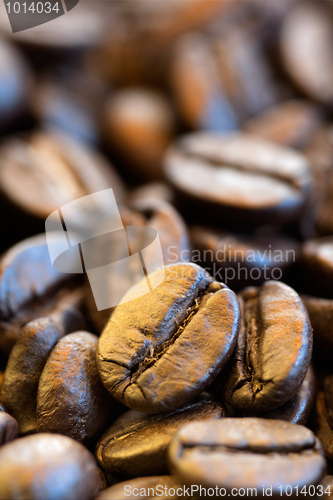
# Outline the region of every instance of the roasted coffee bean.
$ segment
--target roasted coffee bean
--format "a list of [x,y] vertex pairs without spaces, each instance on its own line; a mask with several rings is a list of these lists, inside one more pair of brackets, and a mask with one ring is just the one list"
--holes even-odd
[[23,57],[16,48],[4,40],[0,38],[0,131],[3,131],[27,110],[27,102],[28,96],[32,83],[32,76],[26,62]]
[[329,2],[302,2],[295,5],[284,21],[281,33],[280,45],[285,68],[299,88],[313,98],[324,103],[332,104],[333,100],[333,91],[331,83],[331,75],[333,67],[333,59],[330,48],[333,40],[332,10]]
[[238,117],[225,93],[216,58],[208,38],[199,33],[191,33],[181,37],[174,48],[170,71],[170,77],[176,103],[184,121],[190,128],[204,130],[227,131],[238,129]]
[[1,399],[8,409],[9,413],[18,420],[20,434],[32,433],[37,431],[37,423],[36,410],[38,383],[45,364],[55,344],[65,335],[71,332],[85,328],[85,321],[82,314],[77,308],[82,300],[82,291],[76,291],[64,296],[56,306],[55,311],[48,316],[31,321],[21,331],[9,357],[0,394]]
[[263,113],[248,120],[243,124],[243,130],[273,142],[283,145],[299,149],[303,149],[306,147],[317,130],[320,123],[320,111],[311,102],[299,100],[290,100],[278,105],[263,112]]
[[114,476],[124,478],[167,473],[166,451],[175,433],[184,425],[194,420],[218,419],[227,416],[225,407],[220,403],[208,398],[200,397],[198,399],[171,413],[151,416],[131,410],[121,415],[107,431],[101,437],[96,449],[96,457],[99,464],[106,473],[110,473]]
[[299,245],[296,241],[281,234],[273,229],[270,234],[269,228],[265,225],[261,234],[260,230],[249,234],[233,233],[212,228],[207,228],[200,226],[194,226],[189,233],[194,251],[192,252],[193,258],[199,258],[202,265],[208,265],[214,275],[221,275],[221,280],[233,288],[239,289],[250,284],[259,284],[268,279],[281,278],[283,272],[295,263],[299,252]]
[[116,413],[116,405],[102,385],[97,371],[96,360],[97,337],[87,332],[75,332],[61,338],[53,349],[45,365],[39,381],[37,400],[37,426],[38,432],[50,432],[64,434],[86,444],[91,444],[99,435],[112,415]]
[[174,194],[172,189],[170,185],[165,182],[161,181],[149,182],[151,183],[144,184],[133,190],[131,192],[129,196],[129,202],[130,204],[139,200],[146,200],[151,198],[160,200],[172,204],[173,202]]
[[183,498],[189,498],[188,494],[183,494],[183,487],[173,476],[164,476],[156,476],[137,478],[125,482],[119,483],[105,490],[96,497],[96,500],[136,500],[139,494],[141,499],[151,499],[174,500],[181,498],[176,492],[182,492]]
[[306,272],[308,288],[310,293],[318,292],[319,295],[331,297],[333,296],[332,278],[333,278],[333,237],[324,237],[305,242],[302,247],[302,252],[301,256],[303,267]]
[[93,457],[85,447],[66,436],[47,434],[37,434],[13,441],[0,448],[0,498],[14,500],[25,498],[32,500],[91,500],[98,487],[98,479],[97,468]]
[[301,295],[302,300],[308,312],[311,324],[313,328],[314,356],[320,356],[319,360],[331,356],[333,353],[333,301],[329,299],[325,299],[306,295]]
[[163,95],[144,88],[139,88],[132,87],[118,92],[106,102],[104,123],[106,144],[122,157],[125,164],[139,180],[147,180],[162,178],[162,162],[163,156],[172,139],[174,126],[174,119],[171,105]]
[[100,338],[98,349],[98,367],[103,383],[114,397],[132,409],[148,413],[157,413],[171,411],[189,402],[206,388],[227,362],[236,344],[240,320],[238,303],[235,294],[223,284],[217,282],[205,271],[197,265],[189,263],[168,266],[149,275],[150,283],[162,283],[146,295],[147,280],[141,282],[130,290],[123,299],[123,303],[116,308]]
[[11,441],[16,439],[18,435],[18,423],[13,417],[6,413],[0,410],[0,447],[5,444]]
[[45,220],[54,211],[63,205],[76,199],[107,188],[113,188],[117,202],[122,201],[123,191],[122,182],[111,166],[100,154],[69,137],[58,133],[35,132],[25,138],[10,138],[3,145],[0,151],[1,158],[0,179],[0,192],[9,209],[18,211],[18,217],[24,216],[29,217],[29,223],[41,231],[45,230]]
[[214,382],[214,392],[235,408],[255,412],[261,412],[277,408],[288,401],[297,391],[300,387],[310,366],[312,351],[312,330],[306,309],[297,293],[290,287],[280,282],[268,281],[259,288],[248,288],[239,297],[242,319],[237,346],[227,367]]
[[[148,199],[133,202],[131,211],[124,209],[120,212],[125,229],[129,226],[143,226],[150,227],[156,230],[160,242],[164,265],[174,262],[190,260],[190,248],[187,228],[182,218],[175,208],[167,203],[160,200]],[[141,252],[144,248],[144,264],[148,274],[162,265],[156,257],[156,246],[148,247],[151,242],[139,230],[131,234],[129,250],[128,229],[103,236],[103,242],[101,256],[94,249],[93,253],[94,263],[91,267],[96,267],[121,260],[131,255]],[[98,332],[102,332],[114,308],[109,308],[98,311],[89,283],[87,287],[87,305],[92,320]],[[131,286],[133,282],[128,282],[128,277],[124,275],[116,290],[111,286],[115,276],[105,276],[105,280],[111,279],[108,289],[108,300],[112,299],[112,303],[116,304]],[[111,248],[107,256],[110,260],[105,262],[105,248]],[[118,294],[121,289],[122,293]]]
[[270,488],[272,498],[280,498],[281,492],[286,497],[286,485],[298,486],[299,490],[304,486],[318,484],[324,474],[326,464],[319,441],[309,429],[278,420],[269,420],[254,418],[236,419],[230,418],[217,421],[193,422],[184,427],[176,434],[169,448],[169,461],[171,473],[182,483],[189,485],[200,485],[206,488],[225,488],[230,495],[234,487],[238,489],[257,488],[257,496],[263,496],[266,488]]
[[[27,239],[16,245],[3,255],[0,260],[0,351],[9,352],[15,343],[22,327],[33,319],[49,315],[56,311],[58,304],[68,293],[68,287],[72,285],[73,275],[60,273],[52,267],[45,234]],[[49,240],[50,247],[54,250],[61,248],[62,240],[50,235]]]
[[248,222],[257,224],[269,222],[278,223],[295,220],[301,213],[311,186],[310,168],[305,156],[291,149],[285,148],[248,134],[242,133],[236,134],[196,133],[181,138],[168,152],[165,162],[165,172],[168,179],[177,191],[182,209],[198,219],[204,215],[210,220],[215,219],[216,223],[222,220]]
[[274,410],[263,412],[258,415],[262,418],[269,419],[283,420],[295,424],[306,425],[312,411],[315,397],[315,375],[312,367],[310,366],[307,374],[299,390],[292,396],[290,400]]
[[332,413],[332,403],[329,399],[331,395],[332,380],[332,376],[330,376],[325,379],[325,383],[324,390],[319,392],[317,399],[316,406],[316,434],[320,440],[322,444],[325,454],[328,458],[333,459],[333,436]]

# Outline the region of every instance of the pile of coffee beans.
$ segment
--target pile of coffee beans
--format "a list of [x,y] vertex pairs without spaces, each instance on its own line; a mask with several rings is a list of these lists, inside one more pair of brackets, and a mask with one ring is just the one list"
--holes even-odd
[[[53,21],[52,31],[41,26],[12,35],[4,5],[0,3],[0,500],[97,500],[249,497],[333,499],[333,71],[333,7],[330,2],[291,0],[201,0],[80,2],[71,12]],[[101,212],[101,227],[75,204],[103,192],[118,210],[118,226],[106,231],[103,224],[114,223],[114,214]],[[45,231],[45,221],[57,221],[56,232]],[[93,238],[75,239],[96,225]],[[74,219],[69,218],[68,206],[73,207]],[[96,277],[92,269],[106,269]]]

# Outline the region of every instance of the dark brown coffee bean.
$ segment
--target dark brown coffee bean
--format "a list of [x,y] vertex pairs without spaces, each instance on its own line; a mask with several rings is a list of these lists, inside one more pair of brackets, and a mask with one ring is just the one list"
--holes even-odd
[[333,237],[324,237],[305,242],[302,247],[302,252],[301,256],[303,267],[307,274],[307,281],[312,284],[308,288],[313,293],[317,291],[319,295],[333,297],[333,291],[332,283],[333,273]]
[[167,473],[166,451],[175,433],[184,425],[194,420],[218,419],[227,416],[226,410],[223,405],[211,399],[202,397],[171,413],[151,416],[131,410],[121,415],[107,431],[101,437],[96,449],[96,457],[99,464],[106,472],[118,477],[124,478]]
[[326,464],[319,441],[311,431],[304,427],[277,420],[269,420],[253,418],[237,419],[230,418],[217,421],[195,422],[183,427],[174,438],[169,449],[169,459],[170,469],[180,482],[189,485],[200,485],[206,488],[225,488],[229,495],[233,488],[244,488],[246,494],[247,488],[257,488],[257,496],[263,496],[263,488],[271,488],[271,497],[280,498],[281,492],[286,496],[285,489],[287,485],[298,486],[299,490],[306,485],[317,485],[323,476]]
[[97,337],[87,332],[74,332],[60,339],[52,351],[45,365],[39,381],[37,400],[37,426],[38,432],[49,432],[65,434],[81,442],[90,444],[96,439],[115,409],[116,405],[105,390],[100,380],[97,369],[96,360]]
[[93,457],[87,449],[79,443],[65,436],[48,434],[37,434],[16,440],[0,448],[0,498],[11,500],[16,500],[20,498],[26,498],[32,500],[91,500],[98,487],[98,479],[97,468]]
[[18,435],[18,423],[13,417],[6,413],[0,410],[0,447],[5,444],[11,441],[16,439]]
[[[56,308],[60,298],[67,294],[60,288],[70,286],[74,275],[59,273],[52,267],[45,234],[26,239],[13,247],[1,257],[0,264],[0,349],[8,354],[16,341],[22,327],[31,320],[40,317],[49,315]],[[58,248],[62,241],[55,236],[49,240],[51,247]]]
[[318,355],[321,359],[324,357],[330,357],[333,353],[333,301],[329,299],[325,299],[306,295],[301,295],[302,300],[308,312],[311,324],[313,328],[314,352],[314,356]]
[[151,499],[174,500],[181,498],[176,492],[181,493],[183,498],[189,498],[188,494],[183,495],[183,487],[173,476],[156,476],[137,478],[124,482],[112,486],[101,493],[96,498],[96,500],[135,500],[138,498],[145,499],[149,498]]
[[111,317],[99,341],[98,352],[98,367],[103,383],[114,397],[132,409],[149,413],[167,412],[180,407],[189,402],[206,388],[228,360],[236,344],[240,320],[238,303],[235,294],[224,285],[216,282],[206,271],[194,264],[178,264],[156,271],[149,275],[150,282],[162,283],[147,294],[145,290],[147,282],[142,282],[131,289],[122,300],[128,301],[118,306]]
[[292,396],[290,400],[274,410],[261,413],[258,415],[262,418],[269,419],[283,420],[295,424],[306,425],[312,410],[315,398],[315,375],[312,367],[310,366],[306,376],[299,390]]
[[[173,206],[160,200],[149,199],[132,202],[131,210],[121,209],[121,215],[124,226],[143,226],[150,227],[156,230],[160,242],[164,265],[180,261],[190,261],[190,247],[187,228],[182,218]],[[128,239],[127,229],[106,235],[105,239],[110,249],[109,259],[113,262],[121,260],[129,256]],[[99,333],[103,330],[114,308],[98,311],[94,298],[88,283],[87,298],[87,306],[93,322]],[[148,274],[162,265],[156,257],[156,247],[145,248],[144,264]],[[141,251],[145,245],[145,238],[139,230],[135,235],[131,235],[130,251],[132,255]],[[109,263],[102,261],[94,249],[94,268]],[[122,285],[123,295],[131,287],[132,283],[126,283],[126,276],[122,276]],[[119,301],[112,296],[113,290],[111,281],[108,296],[111,302],[115,304]],[[105,280],[114,280],[114,276],[105,276]],[[101,245],[103,259],[105,245]],[[119,290],[117,289],[116,293],[119,298]]]
[[225,93],[223,83],[212,47],[209,38],[199,33],[191,33],[182,37],[174,47],[170,71],[170,78],[177,106],[185,123],[192,129],[227,131],[236,129],[238,124],[238,117]]
[[203,217],[202,213],[211,220],[215,217],[217,222],[220,220],[250,222],[258,224],[268,222],[287,222],[295,219],[300,215],[311,186],[310,167],[305,157],[292,149],[285,148],[248,134],[243,133],[233,134],[197,133],[183,137],[168,152],[165,162],[165,172],[168,179],[178,192],[184,210],[191,211],[193,216]]
[[325,391],[320,391],[317,398],[316,407],[316,434],[320,440],[322,444],[325,454],[328,458],[333,459],[333,425],[331,428],[331,418],[328,412],[332,413],[331,406],[331,402],[327,400],[331,392],[331,376],[326,384]]
[[302,2],[296,4],[286,18],[283,24],[280,41],[282,56],[286,70],[300,89],[305,92],[311,97],[325,103],[333,103],[333,92],[331,82],[331,75],[333,67],[333,60],[330,48],[333,40],[332,15],[332,11],[329,2]]
[[60,338],[69,333],[84,328],[86,324],[82,314],[77,308],[82,300],[82,291],[76,291],[64,296],[56,306],[55,311],[48,316],[31,321],[21,331],[9,357],[1,390],[1,399],[8,409],[9,413],[18,420],[20,434],[32,433],[37,431],[37,423],[36,410],[38,383],[45,364],[53,348]]
[[116,200],[121,201],[123,194],[123,187],[118,175],[101,155],[95,151],[88,148],[68,136],[57,133],[35,132],[25,138],[11,138],[4,143],[1,149],[0,187],[1,193],[10,208],[15,209],[29,217],[30,225],[34,222],[37,227],[44,231],[46,218],[55,210],[59,208],[64,204],[95,192],[109,188],[113,188]]
[[264,226],[262,233],[258,231],[251,233],[232,233],[212,228],[207,228],[200,226],[193,226],[190,232],[191,241],[194,249],[192,253],[193,257],[198,258],[202,265],[208,265],[213,275],[221,277],[220,279],[234,289],[239,289],[250,284],[259,284],[266,280],[282,277],[283,272],[295,263],[299,252],[299,244],[294,240],[276,232],[274,228],[270,233],[268,226]]
[[[2,39],[0,39],[0,126],[0,130],[3,131],[26,111],[28,95],[32,84],[32,76],[25,60],[15,47]],[[5,12],[3,15],[8,16]]]
[[147,180],[162,178],[162,162],[163,156],[172,139],[174,126],[174,119],[171,105],[163,95],[144,88],[134,87],[119,91],[106,102],[104,119],[105,137],[107,144],[121,156],[125,163],[139,180]]
[[246,131],[270,141],[286,146],[301,149],[305,148],[317,130],[320,123],[320,114],[318,109],[311,103],[307,101],[297,100],[290,100],[264,111],[263,113],[248,120],[244,123],[242,128]]
[[239,298],[242,315],[242,320],[236,349],[225,371],[221,373],[214,383],[214,392],[235,408],[255,412],[260,412],[275,409],[288,401],[300,387],[310,366],[312,351],[312,330],[306,309],[297,293],[290,287],[280,282],[267,281],[259,289],[253,288],[244,291]]

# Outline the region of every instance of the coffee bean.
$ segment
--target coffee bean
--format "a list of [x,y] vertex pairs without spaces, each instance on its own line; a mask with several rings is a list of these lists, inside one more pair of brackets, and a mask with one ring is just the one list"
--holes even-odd
[[333,301],[329,299],[325,299],[306,295],[301,295],[302,300],[308,312],[313,330],[314,352],[314,356],[319,356],[318,360],[329,357],[333,354]]
[[303,267],[306,272],[308,287],[310,293],[318,292],[319,295],[324,296],[333,297],[332,279],[333,275],[333,237],[324,237],[305,242],[302,247],[302,251],[301,256]]
[[248,120],[243,124],[243,130],[270,141],[286,146],[303,150],[306,147],[317,130],[320,123],[320,113],[318,108],[308,101],[294,99],[283,103],[264,111],[263,113]]
[[322,444],[325,454],[328,458],[333,459],[333,425],[331,428],[331,416],[332,412],[331,407],[331,401],[329,401],[329,397],[331,393],[332,376],[327,379],[327,382],[325,378],[325,391],[320,391],[317,398],[316,407],[316,434],[320,440]]
[[99,464],[107,473],[117,477],[137,477],[146,475],[167,473],[166,452],[174,434],[184,425],[193,420],[219,419],[227,416],[226,410],[222,404],[208,398],[200,397],[198,399],[171,413],[151,416],[131,410],[121,415],[102,436],[96,448],[96,457]]
[[333,37],[333,30],[331,21],[332,13],[330,4],[325,2],[303,2],[294,6],[286,17],[282,27],[280,42],[280,47],[285,68],[296,84],[299,88],[311,97],[316,100],[329,104],[333,102],[333,92],[331,84],[331,74],[333,66],[333,60],[330,49]]
[[160,200],[172,204],[174,195],[173,191],[170,185],[165,182],[161,181],[155,181],[148,183],[144,184],[133,190],[131,192],[129,196],[129,202],[130,204],[139,200],[146,200],[151,198]]
[[91,444],[99,435],[109,418],[115,411],[116,406],[102,385],[97,371],[96,360],[97,337],[87,332],[75,332],[61,338],[53,349],[45,365],[39,381],[37,400],[37,426],[38,432],[50,432],[64,434],[86,444]]
[[214,382],[214,392],[235,408],[254,412],[272,410],[287,402],[296,392],[300,387],[309,368],[312,351],[312,330],[306,310],[298,294],[290,287],[280,282],[268,281],[259,288],[252,288],[244,291],[239,298],[242,315],[242,321],[236,349],[226,369]]
[[229,494],[235,488],[257,488],[258,496],[263,496],[263,488],[271,488],[273,498],[280,498],[280,486],[284,497],[286,485],[298,486],[299,490],[306,485],[316,485],[323,477],[326,464],[319,441],[311,431],[304,427],[277,420],[268,420],[253,418],[238,419],[230,418],[217,421],[194,422],[182,428],[173,439],[168,452],[171,473],[182,483],[200,485],[206,488],[225,488]]
[[125,164],[139,180],[147,180],[162,178],[162,162],[163,156],[172,139],[174,124],[173,112],[169,102],[163,95],[145,88],[133,87],[118,92],[106,101],[104,123],[104,132],[106,143],[121,156]]
[[239,325],[239,309],[236,295],[227,287],[214,281],[208,273],[195,264],[177,264],[155,272],[148,276],[151,283],[160,283],[165,273],[164,281],[149,293],[145,295],[146,280],[131,289],[124,298],[128,302],[118,306],[111,317],[99,341],[98,352],[98,367],[103,383],[114,397],[132,409],[149,413],[168,412],[189,402],[206,388],[228,360],[236,343]]
[[[46,239],[44,234],[27,239],[16,245],[3,255],[0,260],[0,350],[8,354],[16,341],[22,327],[33,319],[47,315],[54,311],[59,301],[67,292],[67,287],[72,286],[73,275],[59,273],[52,266]],[[62,244],[62,240],[54,236],[49,241],[52,249],[57,249]]]
[[45,228],[45,220],[54,211],[63,205],[76,199],[107,188],[113,188],[116,200],[120,202],[123,195],[123,189],[122,182],[105,158],[95,151],[79,143],[72,138],[58,133],[35,132],[24,138],[10,138],[3,145],[0,151],[1,160],[0,177],[0,191],[9,209],[18,211],[18,217],[28,217],[29,224],[42,232]]
[[168,152],[165,162],[165,172],[168,179],[176,189],[181,200],[181,205],[186,212],[191,211],[193,217],[204,217],[211,220],[215,218],[215,224],[221,220],[247,222],[258,224],[272,222],[276,223],[287,222],[297,219],[301,213],[311,186],[310,167],[305,157],[292,149],[285,148],[248,134],[243,133],[233,134],[197,133],[183,137]]
[[46,362],[53,348],[60,338],[69,333],[85,327],[85,322],[81,312],[76,308],[82,300],[82,291],[76,291],[67,295],[56,305],[55,310],[49,316],[31,321],[21,331],[9,357],[1,390],[1,399],[8,409],[11,415],[18,420],[20,434],[29,434],[37,431],[37,419],[36,415],[37,393],[39,380]]
[[91,500],[98,486],[98,479],[97,468],[93,457],[85,447],[66,436],[47,434],[37,434],[13,441],[0,448],[0,498],[16,500],[20,498],[28,498],[32,500]]
[[[175,500],[180,498],[176,492],[179,491],[183,491],[183,487],[173,476],[156,476],[137,478],[124,482],[112,486],[101,493],[96,498],[96,500],[127,500],[125,499],[133,500],[137,499],[139,491],[141,500],[149,498],[154,499],[171,500]],[[185,494],[183,498],[189,498],[189,494]]]
[[16,439],[18,436],[18,423],[13,417],[6,413],[0,410],[0,447],[5,444],[11,441]]

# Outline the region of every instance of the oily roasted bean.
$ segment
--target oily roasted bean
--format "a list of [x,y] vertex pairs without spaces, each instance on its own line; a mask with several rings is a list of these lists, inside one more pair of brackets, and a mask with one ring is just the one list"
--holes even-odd
[[106,143],[121,156],[125,164],[139,181],[162,178],[162,162],[163,156],[172,139],[174,124],[174,119],[171,105],[163,95],[144,88],[134,87],[119,91],[107,100],[105,108],[104,127],[104,132]]
[[169,461],[171,473],[182,483],[200,485],[207,488],[225,488],[229,493],[235,488],[257,488],[258,496],[263,496],[263,488],[271,487],[272,498],[280,498],[280,486],[284,497],[286,485],[296,485],[300,489],[306,485],[317,485],[323,476],[326,464],[319,441],[309,429],[283,421],[252,418],[236,419],[230,418],[217,421],[193,422],[182,428],[175,436],[169,448]]
[[[22,327],[31,320],[39,317],[46,316],[53,312],[57,307],[59,300],[67,294],[66,288],[70,286],[73,275],[59,273],[52,267],[45,234],[27,239],[17,244],[2,256],[0,260],[0,349],[8,354],[16,341]],[[51,248],[57,249],[61,244],[61,240],[54,236],[49,241]]]
[[184,425],[194,420],[218,419],[227,416],[226,410],[224,406],[211,398],[200,398],[171,413],[156,415],[152,416],[131,410],[121,415],[101,437],[96,448],[96,457],[99,464],[107,474],[111,473],[113,476],[125,478],[167,473],[166,451],[175,433]]
[[100,154],[69,137],[59,133],[33,132],[30,136],[23,138],[9,138],[3,145],[1,149],[0,188],[1,194],[10,209],[15,210],[29,218],[30,225],[34,223],[36,227],[44,230],[46,218],[55,210],[63,205],[76,199],[107,188],[113,188],[116,200],[121,201],[123,194],[122,182],[111,166]]
[[16,420],[11,416],[7,413],[0,411],[0,447],[5,444],[11,441],[16,439],[18,435],[18,424]]
[[66,436],[47,434],[36,434],[19,439],[7,444],[0,448],[0,499],[16,500],[20,498],[26,498],[30,500],[91,500],[98,487],[98,479],[97,468],[93,457],[84,446]]
[[194,133],[179,140],[168,152],[165,162],[165,174],[178,193],[183,210],[191,211],[193,217],[198,216],[219,220],[247,222],[258,224],[271,222],[278,223],[287,222],[297,219],[301,214],[311,186],[310,168],[305,156],[291,149],[282,147],[252,135],[244,133],[221,134],[209,132],[205,133]]
[[268,140],[282,145],[300,149],[304,149],[314,135],[320,123],[320,112],[312,103],[304,100],[290,100],[264,111],[263,113],[248,120],[243,124],[243,130]]
[[116,409],[116,405],[102,385],[97,371],[96,360],[97,337],[87,332],[75,332],[61,338],[53,349],[45,365],[39,381],[37,400],[37,426],[38,432],[50,432],[64,434],[86,444],[91,444],[97,438],[112,414]]
[[317,291],[319,295],[331,297],[333,296],[332,278],[333,276],[333,237],[325,237],[307,241],[303,244],[301,257],[303,266],[307,274],[307,283],[311,283],[311,292]]
[[240,320],[238,303],[235,294],[223,284],[217,283],[206,271],[194,264],[178,264],[168,266],[149,275],[149,281],[162,283],[145,296],[146,281],[139,283],[126,294],[121,305],[116,308],[100,338],[98,349],[98,367],[103,383],[114,397],[132,409],[149,413],[167,412],[180,407],[189,402],[206,388],[227,362],[236,344]]
[[321,102],[329,104],[333,102],[333,92],[331,82],[331,76],[333,68],[333,59],[330,48],[333,40],[332,15],[332,10],[329,2],[302,2],[296,4],[287,16],[282,26],[280,44],[284,64],[285,68],[296,84],[311,97]]
[[273,230],[270,235],[267,225],[263,234],[258,233],[242,234],[233,233],[212,228],[207,228],[200,226],[193,226],[190,232],[191,241],[194,249],[193,256],[199,257],[202,265],[208,265],[214,276],[218,274],[222,281],[237,289],[250,284],[259,284],[266,280],[274,278],[281,278],[283,272],[293,265],[299,252],[299,244],[294,240],[278,233]]
[[268,281],[259,288],[248,288],[239,297],[242,314],[242,321],[236,349],[227,367],[214,382],[214,392],[235,408],[255,412],[261,412],[277,408],[288,401],[300,387],[310,366],[312,351],[312,330],[306,309],[297,293],[290,287],[280,282]]
[[332,381],[332,375],[325,380],[325,386],[324,390],[320,391],[317,398],[316,407],[316,434],[320,440],[322,444],[325,454],[328,458],[333,459],[333,425],[331,426],[332,419],[331,415],[332,415],[331,403],[328,399],[331,393]]
[[82,314],[77,308],[82,299],[82,291],[76,291],[65,296],[56,306],[55,311],[48,316],[34,320],[25,325],[19,335],[9,357],[0,394],[1,399],[8,409],[9,413],[18,420],[20,434],[29,434],[37,431],[37,423],[36,410],[38,383],[45,364],[55,344],[65,335],[71,332],[79,330],[85,327],[85,321]]
[[[141,499],[151,499],[174,500],[181,498],[176,494],[176,490],[183,491],[182,485],[172,476],[154,476],[132,479],[132,480],[119,483],[105,490],[96,497],[96,500],[136,500],[139,492]],[[186,493],[183,498],[190,498]]]
[[[124,226],[143,226],[150,227],[156,230],[160,242],[164,265],[174,262],[190,260],[190,247],[187,229],[184,221],[175,208],[166,202],[154,199],[142,199],[132,203],[130,210],[122,210],[121,215]],[[108,255],[112,262],[124,259],[129,256],[127,235],[125,231],[118,231],[104,237],[110,249],[110,255]],[[93,295],[88,284],[87,297],[87,305],[92,320],[98,331],[102,332],[114,308],[98,311]],[[144,261],[146,269],[151,272],[162,265],[156,258],[156,251],[154,246],[150,248],[145,247],[145,254]],[[132,255],[141,251],[146,244],[146,240],[140,231],[131,237],[130,251]],[[127,283],[126,276],[122,276],[122,285],[123,294],[131,287],[131,283]],[[109,263],[100,260],[99,256],[94,251],[95,267]],[[108,295],[111,299],[112,289],[111,282]],[[110,276],[110,280],[114,280],[114,276]],[[117,299],[111,301],[117,304]],[[105,244],[102,249],[104,255]],[[120,292],[117,290],[117,298]],[[106,275],[105,280],[109,279]]]

